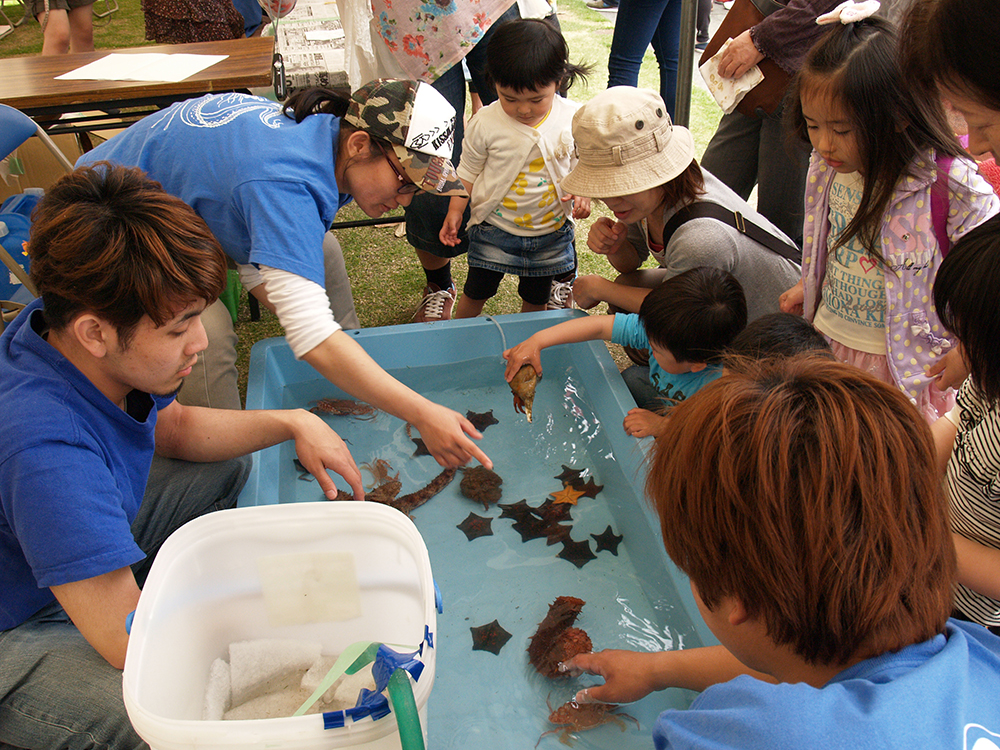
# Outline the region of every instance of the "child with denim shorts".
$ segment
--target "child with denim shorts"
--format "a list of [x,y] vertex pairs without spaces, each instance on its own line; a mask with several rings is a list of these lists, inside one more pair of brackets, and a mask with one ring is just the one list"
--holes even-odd
[[[587,68],[568,63],[568,46],[559,31],[539,19],[521,19],[497,27],[487,49],[487,76],[495,86],[500,99],[479,111],[466,131],[458,173],[471,196],[472,208],[467,230],[470,244],[468,254],[469,274],[454,317],[474,317],[480,314],[486,301],[494,296],[505,273],[520,276],[521,312],[544,310],[556,283],[562,285],[565,307],[572,307],[571,289],[576,267],[573,218],[586,218],[590,213],[590,200],[562,193],[559,183],[574,165],[571,119],[578,107],[558,94],[562,85],[586,74]],[[452,198],[440,235],[443,245],[458,245],[458,232],[468,198]]]

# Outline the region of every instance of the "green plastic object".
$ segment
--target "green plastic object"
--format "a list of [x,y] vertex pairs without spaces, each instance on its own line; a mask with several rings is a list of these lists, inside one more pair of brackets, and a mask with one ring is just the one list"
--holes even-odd
[[396,716],[402,750],[425,750],[424,742],[417,709],[408,672],[401,668],[396,668],[390,677],[388,685],[388,696],[392,709]]
[[[404,668],[396,668],[390,676],[387,688],[389,703],[396,716],[402,750],[425,750],[424,740],[417,708],[409,676]],[[323,695],[336,680],[344,674],[354,674],[362,668],[375,660],[381,643],[375,642],[367,642],[361,641],[347,646],[314,692],[292,716],[302,716]]]
[[234,325],[237,321],[238,311],[243,289],[242,285],[240,281],[238,271],[232,270],[227,270],[227,284],[220,296],[220,300],[224,303],[231,315]]

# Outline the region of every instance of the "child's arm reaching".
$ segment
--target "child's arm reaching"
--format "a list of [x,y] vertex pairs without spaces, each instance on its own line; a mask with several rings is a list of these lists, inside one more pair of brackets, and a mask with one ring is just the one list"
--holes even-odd
[[504,351],[502,355],[507,361],[505,379],[509,382],[524,364],[531,364],[540,377],[542,373],[540,354],[541,350],[554,345],[602,339],[610,341],[614,322],[614,315],[597,315],[578,318],[544,329],[536,333],[523,342]]
[[577,655],[568,661],[559,669],[573,675],[588,673],[603,677],[606,683],[579,691],[575,699],[580,703],[621,703],[637,701],[652,692],[672,687],[701,691],[713,685],[729,681],[740,675],[749,675],[765,681],[776,682],[772,677],[748,668],[723,646],[714,646],[674,651],[652,652],[636,652],[621,650],[606,650],[594,653]]
[[[461,226],[463,214],[469,198],[458,196],[454,196],[450,199],[448,211],[439,234],[439,239],[443,245],[453,247],[459,244],[458,233]],[[472,183],[462,179],[463,184],[467,192],[471,195]]]

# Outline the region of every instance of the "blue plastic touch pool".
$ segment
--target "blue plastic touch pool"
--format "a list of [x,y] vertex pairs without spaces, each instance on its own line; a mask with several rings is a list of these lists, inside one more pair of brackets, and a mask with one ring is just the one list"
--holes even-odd
[[[539,506],[564,486],[558,477],[568,469],[602,489],[593,497],[580,498],[565,523],[572,546],[523,535],[496,504],[488,508],[460,493],[461,472],[444,490],[412,514],[429,550],[435,580],[443,595],[443,613],[438,619],[436,680],[429,704],[429,746],[434,749],[479,747],[489,750],[527,750],[552,726],[548,721],[549,708],[566,702],[589,678],[555,680],[539,675],[528,661],[526,647],[556,596],[575,596],[586,602],[575,625],[587,632],[595,649],[620,648],[646,651],[695,647],[716,642],[699,617],[687,581],[664,554],[656,519],[643,497],[643,457],[651,442],[628,437],[621,428],[624,415],[634,404],[603,341],[553,347],[542,352],[544,376],[537,386],[532,423],[514,410],[500,352],[545,327],[585,313],[578,311],[557,311],[368,329],[349,332],[382,367],[414,390],[461,413],[491,411],[498,423],[486,427],[481,444],[503,479],[501,503]],[[423,487],[442,470],[430,456],[414,456],[416,435],[399,419],[380,412],[373,416],[325,416],[326,421],[346,440],[357,463],[373,467],[384,460],[401,482],[403,495]],[[260,341],[252,350],[247,408],[311,407],[320,398],[349,398],[292,355],[283,338]],[[291,444],[260,451],[239,505],[325,501],[317,484],[297,469]],[[693,694],[669,689],[619,709],[639,722],[608,723],[574,738],[576,748],[649,748],[651,728],[660,710],[687,707]],[[474,649],[473,630],[495,621],[512,636],[497,653]],[[471,513],[490,520],[492,534],[469,539],[459,526]],[[559,733],[542,737],[539,749],[561,747]],[[373,475],[363,467],[366,484]]]

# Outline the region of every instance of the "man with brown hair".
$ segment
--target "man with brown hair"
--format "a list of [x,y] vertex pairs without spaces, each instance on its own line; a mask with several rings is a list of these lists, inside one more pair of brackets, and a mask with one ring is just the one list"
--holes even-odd
[[121,673],[128,641],[124,619],[135,608],[151,559],[170,532],[194,517],[235,504],[249,469],[248,453],[293,438],[298,456],[331,497],[337,492],[326,469],[337,471],[363,497],[360,474],[343,441],[319,418],[303,410],[242,412],[182,406],[174,398],[206,340],[199,315],[224,289],[226,258],[206,225],[187,205],[166,193],[140,171],[100,163],[65,176],[51,188],[36,209],[29,247],[32,276],[41,294],[0,337],[0,559],[0,748],[132,748],[142,744],[129,723],[122,701]]
[[603,675],[606,683],[580,692],[577,700],[626,702],[669,686],[703,691],[687,711],[664,711],[653,730],[656,748],[853,748],[877,746],[884,749],[997,747],[1000,728],[1000,640],[980,626],[949,620],[956,562],[930,430],[900,391],[853,367],[814,354],[760,363],[744,362],[676,408],[654,449],[646,489],[659,515],[666,551],[689,577],[697,608],[722,646],[661,653],[606,651],[574,657],[565,668]]

